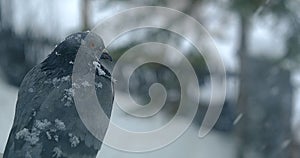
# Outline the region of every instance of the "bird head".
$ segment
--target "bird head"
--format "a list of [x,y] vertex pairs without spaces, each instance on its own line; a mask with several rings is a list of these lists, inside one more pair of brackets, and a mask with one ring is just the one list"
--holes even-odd
[[70,35],[63,41],[58,45],[57,45],[53,51],[43,63],[42,69],[45,71],[50,69],[51,75],[58,77],[69,75],[73,72],[73,67],[76,57],[80,54],[77,52],[83,52],[84,57],[86,60],[79,62],[85,63],[96,66],[96,74],[101,75],[111,78],[111,74],[113,66],[112,59],[108,52],[105,48],[104,43],[100,36],[95,33],[91,32],[81,32],[75,33]]

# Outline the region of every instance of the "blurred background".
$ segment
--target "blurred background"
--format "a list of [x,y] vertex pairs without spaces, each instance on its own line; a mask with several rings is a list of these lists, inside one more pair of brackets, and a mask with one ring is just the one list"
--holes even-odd
[[[130,0],[54,0],[50,1],[34,0],[21,1],[17,0],[0,0],[0,108],[0,152],[3,153],[7,139],[13,120],[18,88],[24,76],[31,68],[45,59],[58,43],[71,33],[92,29],[98,22],[120,11],[139,6],[163,6],[178,10],[193,17],[205,27],[213,38],[226,67],[227,79],[227,94],[225,103],[220,117],[212,132],[204,138],[197,138],[198,130],[201,124],[207,108],[210,95],[210,76],[203,58],[188,40],[166,30],[149,28],[133,30],[121,36],[107,48],[115,61],[127,50],[136,45],[146,42],[159,42],[168,44],[180,50],[190,62],[195,70],[201,89],[201,99],[197,114],[192,125],[183,136],[168,146],[159,150],[145,153],[129,153],[113,149],[104,145],[97,156],[105,158],[116,157],[172,157],[176,158],[189,157],[258,158],[300,158],[300,152],[300,72],[298,68],[300,59],[300,0],[254,0],[250,1],[238,0]],[[168,93],[165,105],[159,115],[146,120],[140,119],[135,120],[117,110],[113,113],[113,120],[126,128],[140,131],[157,128],[167,123],[177,111],[180,100],[180,86],[175,74],[168,67],[158,64],[149,63],[139,67],[131,77],[130,84],[130,90],[135,101],[141,104],[146,104],[150,99],[148,92],[150,86],[154,83],[158,82],[164,85]],[[178,19],[172,19],[166,22],[170,25],[180,24],[187,33],[193,33]],[[124,25],[132,21],[123,21]]]

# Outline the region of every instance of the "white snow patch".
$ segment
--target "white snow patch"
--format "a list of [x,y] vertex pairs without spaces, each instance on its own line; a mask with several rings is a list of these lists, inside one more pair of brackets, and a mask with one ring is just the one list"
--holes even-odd
[[57,130],[58,129],[51,128],[50,131],[51,132],[55,133]]
[[42,120],[36,120],[35,123],[35,127],[40,130],[43,130],[51,125],[51,122],[50,122],[46,119]]
[[83,81],[85,82],[82,82],[82,86],[86,88],[87,87],[93,86],[87,81]]
[[62,101],[66,101],[65,106],[69,107],[70,105],[71,107],[72,99],[73,95],[74,97],[75,91],[73,88],[68,88],[70,89],[65,89],[66,94],[65,94],[61,100]]
[[61,81],[69,81],[71,78],[71,76],[65,76],[61,78]]
[[59,140],[59,136],[58,135],[54,135],[54,139],[57,143]]
[[33,93],[34,91],[34,89],[33,88],[29,88],[28,91],[28,92]]
[[33,128],[31,132],[26,128],[23,129],[17,133],[16,132],[16,137],[15,137],[17,140],[22,139],[28,142],[32,145],[35,145],[39,140],[40,131],[35,128]]
[[76,91],[72,88],[68,88],[70,89],[65,89],[65,93],[66,92],[68,96],[74,96],[75,92]]
[[32,117],[33,115],[33,117],[36,116],[36,111],[33,111]]
[[71,147],[76,147],[80,142],[79,138],[71,133],[69,133],[70,140],[69,138],[69,140],[71,144]]
[[52,138],[52,137],[49,131],[47,131],[46,134],[48,139],[51,140]]
[[74,40],[78,40],[76,41],[81,42],[81,34],[77,34],[74,38],[76,39]]
[[62,131],[66,129],[66,127],[63,121],[59,120],[60,119],[55,119],[55,126],[58,130],[62,130]]
[[81,45],[85,45],[86,43],[82,38],[81,41]]
[[99,75],[106,75],[106,74],[101,68],[101,66],[99,62],[95,61],[93,61],[93,64],[98,71]]
[[96,87],[98,88],[102,88],[103,86],[101,82],[97,82],[99,83],[96,83]]
[[80,85],[76,83],[73,83],[72,86],[77,89],[80,88]]
[[17,139],[22,139],[26,136],[30,134],[29,130],[26,128],[23,129],[17,133],[16,134],[16,139],[19,140]]
[[63,152],[62,151],[59,147],[54,147],[56,148],[53,148],[54,155],[53,153],[52,157],[59,158],[63,156]]
[[57,84],[61,82],[70,81],[71,80],[71,76],[65,76],[61,78],[58,78],[56,77],[51,80],[48,80],[43,83],[52,84],[54,84],[52,85],[57,86]]

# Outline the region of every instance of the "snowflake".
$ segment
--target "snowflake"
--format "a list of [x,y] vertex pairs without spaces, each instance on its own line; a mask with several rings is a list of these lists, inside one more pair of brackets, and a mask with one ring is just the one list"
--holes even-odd
[[55,119],[55,127],[59,130],[65,130],[66,128],[65,124],[63,124],[65,123],[58,119]]
[[62,151],[59,147],[55,147],[54,149],[53,147],[53,151],[54,155],[53,153],[52,157],[59,158],[63,156],[63,152]]
[[79,138],[76,136],[70,133],[69,134],[70,139],[69,140],[71,144],[71,147],[76,147],[80,142]]

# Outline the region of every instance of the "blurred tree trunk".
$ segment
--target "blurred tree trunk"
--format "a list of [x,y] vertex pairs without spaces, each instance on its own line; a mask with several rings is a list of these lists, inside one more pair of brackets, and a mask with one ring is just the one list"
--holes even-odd
[[300,144],[294,139],[292,143],[292,158],[299,158],[300,156]]
[[2,22],[3,24],[2,19],[2,0],[0,0],[0,30],[2,27]]
[[1,22],[2,28],[10,28],[12,27],[13,17],[12,3],[14,3],[10,0],[2,0],[0,1],[1,3]]
[[89,0],[82,0],[82,10],[81,14],[82,18],[82,30],[85,31],[89,29]]
[[247,51],[247,36],[249,24],[247,15],[240,15],[240,47],[238,52],[240,63],[240,80],[238,104],[238,112],[244,115],[243,117],[236,127],[236,131],[238,136],[238,158],[287,158],[291,157],[290,145],[292,140],[291,135],[291,130],[290,125],[291,121],[292,97],[293,94],[290,79],[290,72],[281,68],[273,62],[268,60],[250,57]]

